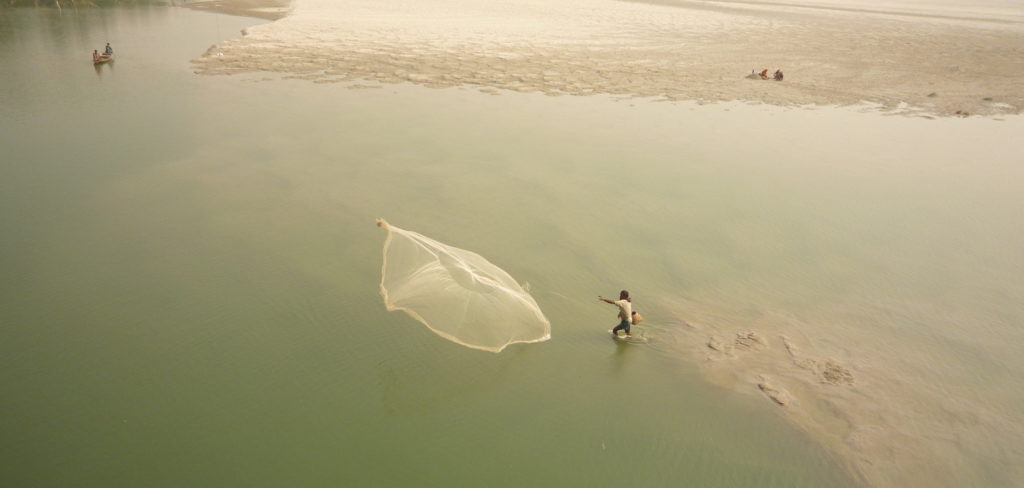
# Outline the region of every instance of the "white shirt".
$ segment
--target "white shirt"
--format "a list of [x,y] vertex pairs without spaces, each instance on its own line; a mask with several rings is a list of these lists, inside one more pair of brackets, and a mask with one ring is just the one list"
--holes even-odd
[[612,302],[619,307],[623,318],[621,319],[631,323],[632,321],[631,314],[632,316],[632,310],[631,301],[623,299]]

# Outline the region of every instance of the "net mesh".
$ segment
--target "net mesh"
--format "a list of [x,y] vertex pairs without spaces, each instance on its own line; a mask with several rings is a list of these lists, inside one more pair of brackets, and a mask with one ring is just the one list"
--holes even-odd
[[392,226],[382,219],[377,224],[388,231],[383,250],[383,260],[380,290],[388,310],[402,310],[440,336],[468,347],[500,353],[509,344],[538,342],[550,339],[550,324],[532,297],[509,274],[476,253],[447,245],[417,233]]

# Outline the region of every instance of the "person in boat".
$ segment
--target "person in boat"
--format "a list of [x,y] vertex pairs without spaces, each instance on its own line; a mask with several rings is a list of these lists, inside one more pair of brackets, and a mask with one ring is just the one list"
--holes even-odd
[[105,56],[110,56],[113,54],[113,50],[109,42],[106,45],[104,53]]
[[770,79],[768,77],[768,69],[766,68],[759,73],[760,78],[764,80]]
[[612,329],[612,334],[618,336],[618,330],[624,330],[626,337],[631,337],[630,332],[631,321],[630,318],[633,314],[632,309],[631,299],[627,290],[621,290],[619,300],[612,300],[599,296],[599,300],[610,304],[615,305],[619,308],[619,315],[620,323]]
[[101,56],[100,55],[98,52],[98,50],[94,50],[93,55],[93,61],[95,62],[99,61]]
[[784,76],[781,70],[782,69],[777,69],[773,75],[773,79],[776,81],[783,81]]

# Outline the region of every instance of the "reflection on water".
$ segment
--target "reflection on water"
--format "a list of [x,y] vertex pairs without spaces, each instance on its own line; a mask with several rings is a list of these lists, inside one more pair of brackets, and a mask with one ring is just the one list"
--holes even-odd
[[115,64],[115,60],[111,60],[111,61],[103,63],[94,63],[94,68],[98,76],[102,77],[105,70],[113,71]]

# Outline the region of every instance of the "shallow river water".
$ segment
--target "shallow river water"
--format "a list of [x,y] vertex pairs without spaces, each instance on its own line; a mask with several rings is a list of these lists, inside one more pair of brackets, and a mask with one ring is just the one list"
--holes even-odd
[[[565,97],[368,83],[373,89],[256,76],[197,77],[189,60],[257,21],[168,7],[73,10],[0,10],[0,148],[0,438],[0,478],[12,486],[676,486],[1009,485],[1023,478],[1021,433],[1024,267],[1021,119],[908,119],[849,109],[786,109],[736,104],[702,105],[604,97]],[[526,284],[552,323],[552,340],[489,353],[449,343],[402,313],[387,313],[378,292],[383,232],[373,225],[375,217],[481,254]],[[647,344],[616,344],[608,336],[615,310],[595,299],[628,287],[647,320],[639,329]],[[109,41],[117,53],[113,64],[94,69],[88,54]],[[783,389],[790,401],[780,407],[763,392]]]

